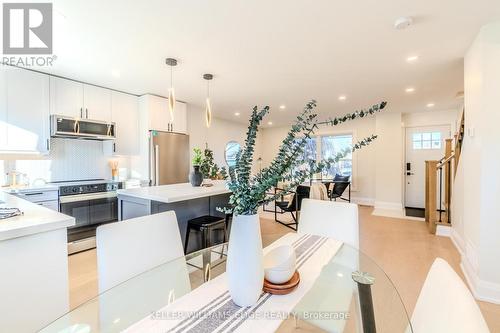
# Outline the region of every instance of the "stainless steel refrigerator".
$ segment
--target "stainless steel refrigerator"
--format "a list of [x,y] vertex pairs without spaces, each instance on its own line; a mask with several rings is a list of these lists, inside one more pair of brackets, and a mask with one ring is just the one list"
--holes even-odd
[[189,181],[189,160],[190,156],[189,145],[189,136],[184,134],[168,132],[154,131],[150,131],[149,135],[150,149],[150,182],[152,186],[180,183],[185,183]]

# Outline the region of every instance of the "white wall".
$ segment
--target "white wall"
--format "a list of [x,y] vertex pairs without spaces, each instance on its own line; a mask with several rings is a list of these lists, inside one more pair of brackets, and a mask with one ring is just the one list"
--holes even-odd
[[[226,144],[230,141],[236,141],[240,143],[243,148],[247,130],[247,125],[245,124],[233,122],[215,117],[212,119],[211,128],[206,128],[204,110],[188,105],[188,133],[190,137],[189,142],[190,140],[191,157],[192,155],[192,148],[197,147],[203,150],[207,143],[209,148],[213,150],[214,156],[214,161],[220,166],[226,166],[224,154]],[[255,154],[255,161],[260,155],[259,146],[257,143]]]
[[484,26],[465,56],[465,97],[464,95],[466,133],[456,178],[453,196],[452,219],[453,230],[452,237],[462,252],[462,268],[474,294],[478,299],[500,303],[500,265],[498,261],[500,254],[500,211],[497,206],[500,195],[500,149],[498,143],[498,124],[500,124],[500,113],[498,109],[500,102],[498,91],[500,84],[500,22]]
[[454,110],[449,110],[429,111],[413,113],[409,113],[403,114],[402,119],[405,127],[433,126],[444,125],[450,125],[450,130],[452,135],[456,132],[458,112],[458,109]]
[[404,134],[401,113],[386,111],[377,115],[376,120],[376,134],[378,135],[375,159],[373,165],[375,169],[375,209],[373,214],[379,215],[400,217],[404,216],[403,205],[403,151],[404,147],[403,142]]
[[[373,204],[375,192],[375,170],[371,164],[375,157],[375,146],[377,142],[370,146],[366,147],[353,154],[353,183],[354,187],[352,193],[353,200],[360,203],[371,205]],[[317,135],[342,134],[353,133],[353,141],[361,140],[363,138],[375,134],[375,117],[369,118],[357,119],[353,121],[345,123],[339,126],[332,127],[323,125],[314,132]],[[278,150],[290,127],[285,125],[284,127],[268,128],[262,129],[259,136],[263,161],[263,167],[268,166],[274,158]]]

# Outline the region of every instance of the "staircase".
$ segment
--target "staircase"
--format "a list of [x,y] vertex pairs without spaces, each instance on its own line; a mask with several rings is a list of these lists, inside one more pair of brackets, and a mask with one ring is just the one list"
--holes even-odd
[[451,191],[453,182],[459,161],[464,135],[465,126],[464,125],[464,111],[462,110],[459,120],[457,133],[455,134],[453,139],[445,139],[445,156],[439,160],[425,161],[426,165],[425,170],[426,174],[425,181],[425,219],[430,233],[435,234],[438,225],[447,226],[451,226],[451,220],[450,207],[452,199]]

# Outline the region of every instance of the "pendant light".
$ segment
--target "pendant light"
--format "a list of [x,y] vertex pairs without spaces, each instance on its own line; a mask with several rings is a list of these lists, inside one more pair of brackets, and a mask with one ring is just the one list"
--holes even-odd
[[207,80],[207,93],[205,109],[205,119],[207,128],[209,128],[211,124],[212,116],[211,104],[210,97],[210,92],[209,87],[210,89],[210,82],[213,78],[213,74],[203,74],[203,79]]
[[177,65],[177,60],[173,58],[167,58],[166,60],[166,64],[171,67],[170,68],[170,85],[168,97],[168,106],[170,114],[170,118],[172,122],[174,119],[175,97],[175,95],[173,85],[173,67]]

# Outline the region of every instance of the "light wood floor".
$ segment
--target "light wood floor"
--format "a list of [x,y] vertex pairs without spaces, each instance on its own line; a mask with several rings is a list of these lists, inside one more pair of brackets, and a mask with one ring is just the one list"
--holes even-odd
[[[412,313],[419,293],[429,269],[436,257],[441,257],[448,261],[458,274],[464,278],[459,266],[460,256],[449,238],[436,236],[429,234],[424,222],[375,216],[371,215],[372,208],[360,206],[360,249],[377,262],[390,278],[398,290],[409,313]],[[95,249],[69,256],[70,307],[73,308],[97,295],[97,279],[96,256]],[[265,246],[292,230],[273,221],[274,215],[270,213],[261,213],[261,226],[263,245]],[[478,302],[485,318],[492,332],[500,332],[500,305],[483,302]]]

